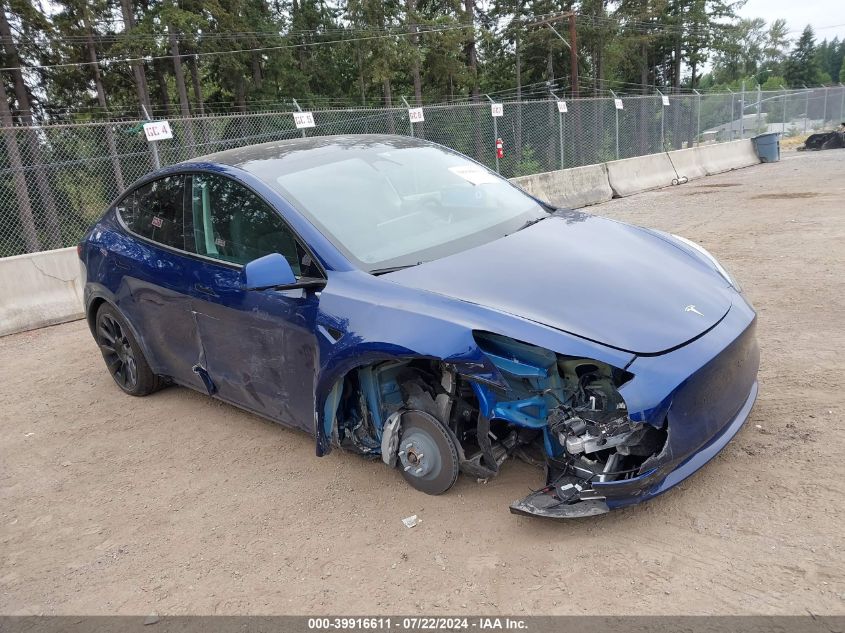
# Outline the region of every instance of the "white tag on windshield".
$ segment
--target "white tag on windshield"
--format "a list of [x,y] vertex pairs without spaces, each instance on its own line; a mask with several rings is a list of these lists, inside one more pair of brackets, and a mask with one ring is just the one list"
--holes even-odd
[[471,165],[449,166],[449,171],[475,185],[496,183],[499,180],[493,174],[479,167]]

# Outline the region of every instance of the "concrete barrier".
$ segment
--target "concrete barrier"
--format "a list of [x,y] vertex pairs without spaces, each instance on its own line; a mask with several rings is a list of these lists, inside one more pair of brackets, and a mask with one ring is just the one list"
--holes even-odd
[[662,187],[670,186],[676,175],[671,163],[666,153],[660,153],[607,162],[607,168],[609,183],[615,197],[624,197],[636,193]]
[[608,201],[614,196],[608,181],[607,168],[603,163],[585,166],[524,176],[511,179],[512,182],[535,197],[559,207],[577,208]]
[[701,178],[707,175],[706,171],[702,163],[699,148],[691,148],[668,152],[669,156],[679,177],[685,177],[690,180]]
[[72,320],[83,318],[83,285],[80,266],[75,247],[4,258],[0,259],[0,336]]
[[754,150],[751,139],[702,146],[698,148],[700,161],[707,175],[711,175],[760,163],[760,159]]

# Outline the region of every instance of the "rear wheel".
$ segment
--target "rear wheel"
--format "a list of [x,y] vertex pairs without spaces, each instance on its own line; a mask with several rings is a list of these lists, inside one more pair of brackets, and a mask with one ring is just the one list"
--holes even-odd
[[422,411],[410,410],[402,415],[400,439],[398,453],[403,476],[411,486],[427,494],[438,495],[450,489],[456,481],[459,471],[459,460],[456,446],[448,431],[431,415]]
[[125,320],[112,305],[104,303],[98,310],[96,320],[96,339],[108,370],[117,385],[126,393],[135,396],[145,396],[159,389],[163,384],[162,380],[152,372],[139,346]]

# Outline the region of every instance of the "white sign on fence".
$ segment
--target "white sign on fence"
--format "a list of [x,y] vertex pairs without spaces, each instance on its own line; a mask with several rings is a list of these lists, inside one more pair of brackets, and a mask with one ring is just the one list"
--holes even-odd
[[315,123],[313,113],[309,111],[303,112],[294,112],[293,115],[295,124],[297,129],[304,128],[311,128],[315,127]]
[[491,117],[499,117],[503,116],[503,104],[499,103],[491,103]]
[[557,108],[559,113],[567,113],[568,111],[567,105],[565,101],[561,100],[560,100],[558,101],[557,102]]
[[623,104],[622,99],[618,98],[614,99],[615,108],[618,110],[622,110],[623,108]]
[[669,96],[667,95],[662,95],[662,102],[663,106],[668,106],[670,105]]
[[423,107],[418,107],[416,108],[408,108],[409,119],[411,123],[418,123],[424,121]]
[[155,141],[169,139],[173,138],[172,130],[168,121],[164,120],[165,121],[158,121],[145,123],[143,127],[147,141]]

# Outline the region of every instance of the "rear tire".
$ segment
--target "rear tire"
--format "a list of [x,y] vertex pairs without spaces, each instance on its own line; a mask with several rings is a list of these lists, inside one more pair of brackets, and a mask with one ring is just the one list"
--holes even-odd
[[164,384],[161,378],[153,373],[126,321],[118,311],[108,303],[104,303],[97,312],[95,323],[95,338],[102,354],[108,370],[115,382],[125,393],[135,396],[146,396],[160,389]]
[[436,495],[444,493],[452,487],[457,479],[460,467],[457,448],[448,430],[430,414],[416,410],[410,410],[403,413],[401,423],[401,433],[398,450],[399,466],[406,481],[413,487],[427,494]]

